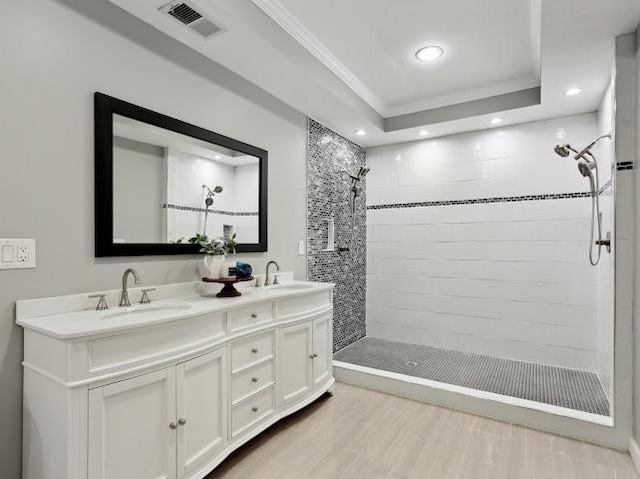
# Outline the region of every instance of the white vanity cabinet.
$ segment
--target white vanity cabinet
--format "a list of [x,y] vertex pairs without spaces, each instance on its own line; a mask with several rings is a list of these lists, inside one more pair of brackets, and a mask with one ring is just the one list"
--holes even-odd
[[[257,292],[239,301],[195,299],[189,314],[178,318],[164,317],[155,322],[152,317],[141,314],[145,322],[103,331],[111,313],[90,311],[31,318],[17,318],[25,330],[24,389],[24,479],[202,479],[230,453],[280,419],[305,406],[333,388],[332,365],[332,285],[318,285],[295,293]],[[159,302],[147,307],[150,312],[164,310]],[[91,320],[97,321],[93,330]]]
[[88,407],[88,476],[92,479],[115,479],[127,477],[174,478],[190,477],[219,454],[226,442],[225,349],[220,349],[171,367],[89,390]]

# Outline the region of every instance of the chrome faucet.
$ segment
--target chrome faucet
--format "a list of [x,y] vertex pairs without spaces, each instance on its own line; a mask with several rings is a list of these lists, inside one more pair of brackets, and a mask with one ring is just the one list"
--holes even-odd
[[128,278],[130,274],[133,274],[134,278],[135,285],[139,285],[143,282],[139,278],[138,274],[135,269],[131,268],[127,268],[124,273],[122,280],[122,289],[121,298],[119,306],[122,307],[127,307],[131,306],[128,293]]
[[[277,262],[272,260],[267,263],[266,268],[265,279],[264,286],[268,286],[272,284],[271,283],[269,276],[269,271],[271,264],[275,265],[276,269],[276,273],[280,270],[279,266]],[[275,273],[274,276],[273,285],[277,285],[278,283],[278,279],[276,274]]]

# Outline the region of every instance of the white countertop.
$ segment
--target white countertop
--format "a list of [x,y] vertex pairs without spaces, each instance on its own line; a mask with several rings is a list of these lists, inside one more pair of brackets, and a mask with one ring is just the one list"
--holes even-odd
[[16,323],[26,329],[30,329],[57,339],[68,340],[115,333],[137,328],[185,319],[210,313],[220,312],[261,302],[279,299],[304,296],[333,289],[335,284],[294,281],[277,286],[258,288],[237,288],[242,292],[242,296],[231,298],[218,298],[213,295],[198,295],[194,287],[193,294],[154,301],[150,304],[141,305],[137,304],[128,308],[114,307],[106,311],[85,310],[30,317],[18,318]]

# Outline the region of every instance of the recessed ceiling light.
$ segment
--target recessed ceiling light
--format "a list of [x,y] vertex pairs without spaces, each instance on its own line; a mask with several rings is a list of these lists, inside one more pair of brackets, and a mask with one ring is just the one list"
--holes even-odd
[[215,154],[214,159],[218,160],[222,159],[221,155],[216,155]]
[[444,52],[443,48],[439,46],[427,46],[420,49],[416,52],[415,57],[419,60],[423,62],[432,62],[438,59],[443,56]]
[[496,117],[491,120],[492,125],[493,124],[499,124],[503,122],[503,119],[499,117]]
[[581,88],[571,88],[565,91],[565,93],[566,96],[574,96],[579,94],[583,91],[582,90]]
[[365,130],[361,129],[357,129],[355,133],[359,136],[363,136],[367,134]]
[[426,130],[420,130],[418,134],[421,136],[426,136],[430,133]]

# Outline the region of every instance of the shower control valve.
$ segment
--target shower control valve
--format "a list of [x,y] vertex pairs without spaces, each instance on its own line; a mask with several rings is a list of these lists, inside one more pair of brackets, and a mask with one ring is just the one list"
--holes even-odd
[[611,251],[611,233],[607,231],[606,237],[603,241],[603,239],[596,240],[595,243],[598,246],[605,246],[609,254]]

